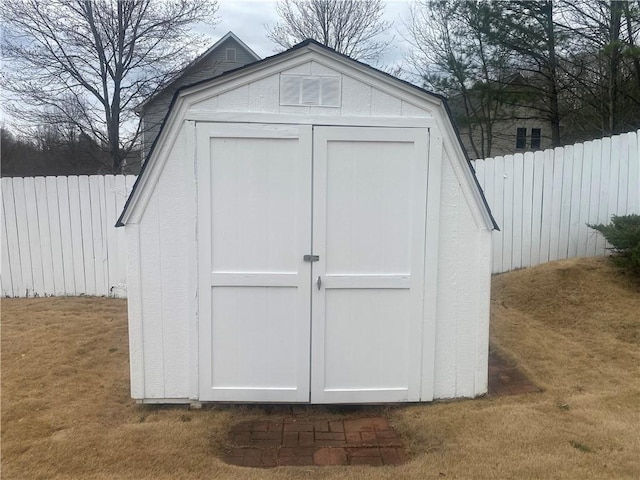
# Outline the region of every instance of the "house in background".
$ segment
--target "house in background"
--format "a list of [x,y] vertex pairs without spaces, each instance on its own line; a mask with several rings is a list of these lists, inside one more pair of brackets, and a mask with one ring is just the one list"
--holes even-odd
[[470,158],[475,159],[492,157],[550,148],[552,144],[551,137],[551,130],[548,120],[542,118],[541,111],[531,105],[538,98],[536,92],[522,75],[514,74],[504,84],[493,86],[478,85],[468,90],[466,96],[458,95],[449,98],[448,102],[463,144]]
[[186,85],[191,85],[200,81],[212,78],[223,73],[262,59],[232,32],[228,32],[210,48],[186,66],[184,70],[172,81],[153,95],[149,97],[136,107],[136,113],[141,117],[142,127],[142,158],[146,158],[150,149],[159,133],[161,124],[164,120],[176,90]]

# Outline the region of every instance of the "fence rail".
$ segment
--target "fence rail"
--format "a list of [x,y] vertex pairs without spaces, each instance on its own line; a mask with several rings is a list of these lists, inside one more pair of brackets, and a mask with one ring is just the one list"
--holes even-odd
[[1,280],[2,296],[21,297],[60,295],[73,295],[126,296],[126,247],[123,229],[115,229],[114,225],[136,177],[119,175],[91,176],[2,178],[2,241]]
[[501,231],[493,234],[493,272],[498,273],[560,259],[582,256],[605,255],[605,242],[601,235],[588,228],[587,224],[609,223],[611,215],[640,214],[640,131],[548,150],[473,161],[477,176]]

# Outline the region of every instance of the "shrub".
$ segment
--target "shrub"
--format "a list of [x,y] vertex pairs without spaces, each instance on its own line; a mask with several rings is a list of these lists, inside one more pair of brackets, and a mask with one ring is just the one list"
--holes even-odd
[[618,265],[629,269],[634,273],[640,276],[640,215],[633,214],[622,216],[613,215],[610,224],[588,225],[590,227],[600,232],[611,246],[611,249],[614,254],[614,259]]

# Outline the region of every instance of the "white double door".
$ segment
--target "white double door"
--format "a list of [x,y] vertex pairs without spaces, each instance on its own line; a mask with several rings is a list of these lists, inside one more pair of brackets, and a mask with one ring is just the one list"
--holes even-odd
[[362,127],[325,127],[301,125],[197,123],[199,318],[199,397],[205,401],[351,403],[420,401],[424,280],[425,225],[428,137],[426,129]]

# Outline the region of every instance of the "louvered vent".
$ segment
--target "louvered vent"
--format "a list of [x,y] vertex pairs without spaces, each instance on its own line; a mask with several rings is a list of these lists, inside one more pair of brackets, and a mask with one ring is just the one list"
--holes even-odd
[[316,106],[335,107],[340,107],[340,77],[334,76],[312,76],[290,75],[280,75],[280,105],[287,105]]
[[300,103],[304,105],[320,105],[321,103],[320,91],[321,91],[321,78],[302,78],[301,98]]

